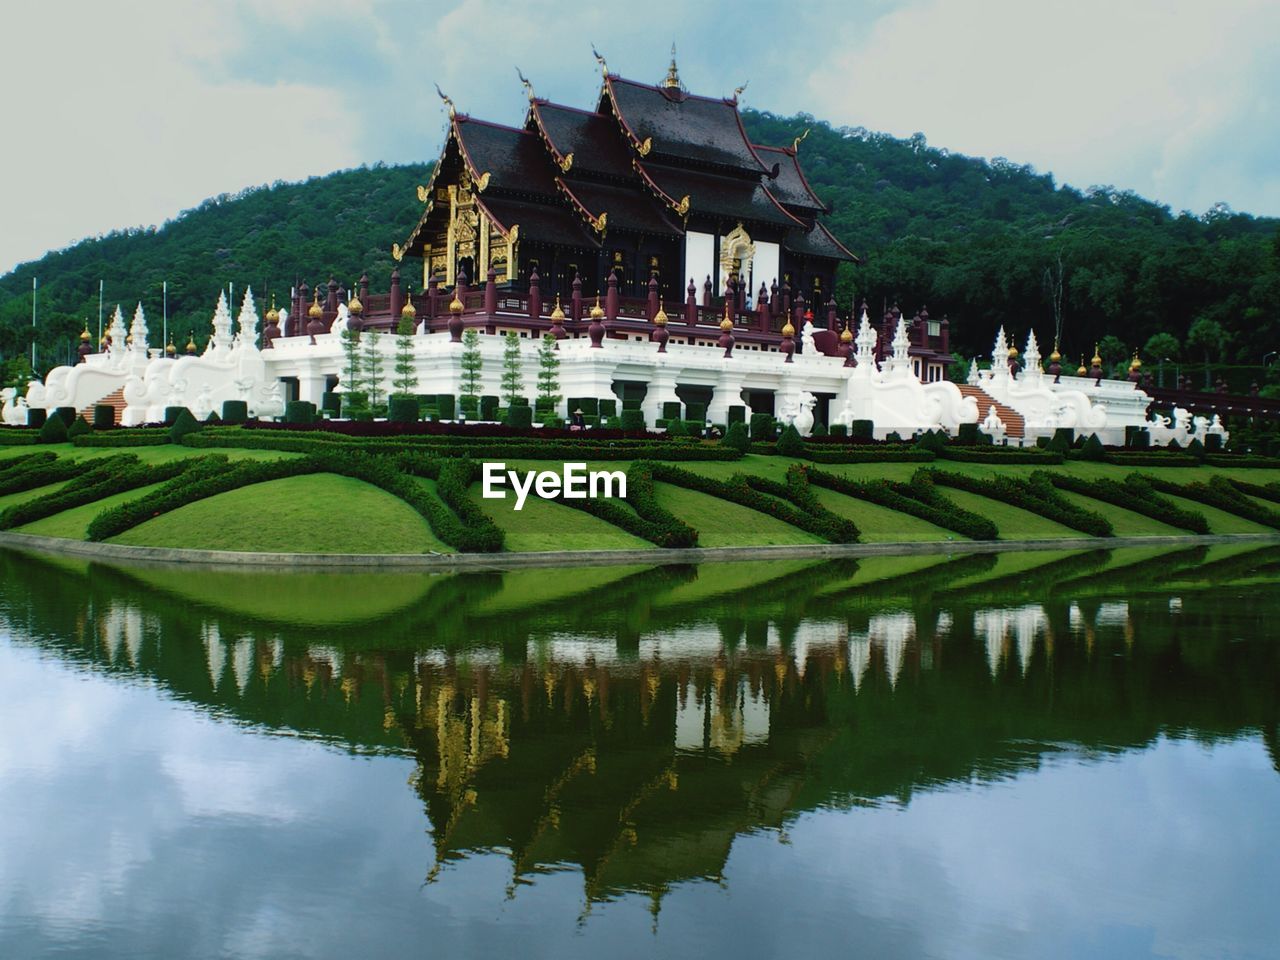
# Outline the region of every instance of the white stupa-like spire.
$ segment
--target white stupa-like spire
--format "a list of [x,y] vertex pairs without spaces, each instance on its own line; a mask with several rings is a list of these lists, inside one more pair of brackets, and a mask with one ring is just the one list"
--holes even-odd
[[980,382],[980,375],[977,358],[976,357],[971,360],[966,381],[970,385],[977,386]]
[[1003,325],[998,330],[992,353],[991,379],[996,381],[1009,379],[1009,367],[1008,341]]
[[110,341],[107,351],[113,362],[121,361],[125,357],[127,332],[121,309],[117,304],[107,331]]
[[220,293],[212,322],[213,334],[206,347],[205,355],[220,358],[224,356],[229,352],[232,342],[232,319],[229,312],[225,291]]
[[1042,380],[1043,372],[1037,339],[1033,329],[1028,336],[1023,358],[1024,364],[1023,378],[1033,381]]
[[876,341],[876,335],[871,325],[867,311],[864,304],[855,341],[857,369],[869,372],[875,370],[875,363],[874,356]]
[[148,333],[143,306],[139,300],[135,309],[129,333],[131,340],[128,351],[131,355],[145,359],[148,347]]
[[237,319],[238,329],[236,340],[238,345],[256,348],[257,344],[259,319],[251,289],[247,287]]

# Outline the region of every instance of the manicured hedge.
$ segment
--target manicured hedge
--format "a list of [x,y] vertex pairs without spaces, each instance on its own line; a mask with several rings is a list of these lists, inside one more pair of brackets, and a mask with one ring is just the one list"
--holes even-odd
[[499,404],[499,397],[495,395],[482,395],[480,399],[479,411],[480,419],[487,421],[493,421],[497,419],[497,411]]
[[179,460],[157,465],[143,465],[132,455],[126,454],[91,460],[92,466],[73,483],[69,483],[45,496],[10,507],[0,514],[0,529],[12,529],[58,513],[139,487],[170,480],[182,473],[192,461]]
[[922,468],[928,470],[932,480],[937,484],[963,490],[1024,509],[1094,537],[1109,537],[1114,535],[1110,521],[1100,514],[1081,508],[1057,494],[1054,486],[1045,479],[1023,479],[1001,475],[980,477],[928,468]]
[[870,440],[874,435],[874,421],[862,419],[860,420],[853,420],[850,425],[848,433],[850,438]]
[[436,396],[435,403],[439,419],[444,420],[452,420],[456,419],[455,398],[452,394],[441,394]]
[[1280,483],[1275,482],[1265,485],[1257,484],[1232,478],[1231,483],[1239,492],[1247,495],[1275,502],[1280,502]]
[[1046,465],[1063,463],[1066,459],[1062,453],[1033,448],[1015,448],[991,446],[963,447],[947,445],[938,448],[938,454],[944,459],[959,462],[987,463],[992,464],[1033,464]]
[[750,437],[753,442],[764,441],[771,441],[775,439],[776,423],[772,415],[765,413],[752,413],[750,420]]
[[[786,487],[764,479],[736,474],[727,480],[708,477],[663,463],[651,463],[649,468],[654,479],[701,492],[742,505],[778,519],[835,543],[856,542],[858,534],[856,525],[824,509],[820,514],[807,514],[793,507],[788,499],[789,493]],[[768,488],[772,493],[763,492],[761,488]]]
[[93,426],[95,430],[100,430],[109,429],[115,426],[116,415],[116,411],[115,407],[109,404],[98,404],[94,406],[93,421]]
[[1204,457],[1204,464],[1220,467],[1258,468],[1265,469],[1280,469],[1280,458],[1237,454],[1220,455],[1209,454]]
[[1215,475],[1206,483],[1198,481],[1184,484],[1175,483],[1151,474],[1140,474],[1139,480],[1157,491],[1181,497],[1216,508],[1266,526],[1280,529],[1280,512],[1274,511],[1248,498],[1226,477]]
[[745,425],[742,421],[735,421],[730,423],[727,431],[721,441],[721,445],[743,454],[750,450],[750,442]]
[[78,412],[75,407],[67,406],[60,406],[55,409],[55,414],[63,420],[64,426],[70,428],[78,416]]
[[[0,473],[0,496],[22,492],[55,483],[67,481],[83,474],[91,468],[92,462],[53,457],[51,453],[49,459],[29,457],[21,457],[21,462]],[[61,424],[61,418],[50,418],[50,422],[56,420]]]
[[[435,480],[439,498],[450,510],[441,511],[432,507],[433,513],[425,515],[439,539],[465,552],[498,552],[504,547],[504,533],[469,496],[469,487],[479,474],[479,466],[468,458],[442,462],[426,456],[401,457],[400,465],[403,469]],[[419,484],[419,491],[426,492]]]
[[[652,478],[648,477],[648,498],[653,501],[648,508],[648,512],[658,519],[649,519],[641,515],[638,508],[628,509],[615,500],[600,498],[583,498],[567,499],[562,496],[557,498],[557,502],[573,508],[582,510],[630,533],[664,548],[696,546],[697,532],[658,506],[652,495]],[[637,495],[632,492],[634,469],[628,473],[628,503],[637,498],[644,500],[644,493]]]
[[506,421],[508,425],[514,428],[528,428],[532,426],[533,418],[533,409],[526,405],[517,405],[509,408],[507,412]]
[[285,410],[285,422],[292,424],[304,424],[313,422],[315,418],[315,406],[309,401],[296,400],[287,402]]
[[[248,419],[248,405],[246,401],[236,400],[225,400],[222,405],[221,421],[226,424],[244,424]],[[336,399],[333,411],[337,412]],[[330,398],[333,394],[326,394]]]
[[419,403],[417,398],[413,396],[392,396],[389,400],[388,420],[399,423],[409,423],[416,422],[419,418]]
[[182,443],[184,437],[198,432],[203,429],[202,426],[188,409],[179,407],[180,411],[175,421],[169,429],[170,441],[176,444]]
[[657,500],[654,488],[654,464],[646,461],[634,463],[627,473],[627,501],[647,526],[644,533],[639,532],[639,528],[622,527],[662,547],[667,548],[693,547],[697,545],[698,531],[664,508]]
[[799,457],[805,455],[805,447],[801,437],[794,425],[788,424],[782,431],[776,442],[777,453],[782,456]]
[[1201,460],[1194,456],[1174,452],[1149,450],[1141,453],[1115,452],[1108,452],[1105,458],[1106,462],[1122,466],[1189,467],[1197,467],[1201,465]]
[[1058,472],[1037,472],[1031,478],[1051,483],[1057,488],[1071,491],[1139,514],[1197,534],[1207,534],[1209,530],[1208,522],[1202,514],[1182,509],[1147,486],[1132,480],[1121,482],[1109,479],[1088,479]]
[[931,450],[912,447],[870,445],[858,447],[833,447],[805,444],[804,458],[817,463],[830,464],[879,463],[915,462],[931,462],[935,460],[935,454]]
[[67,442],[68,436],[66,423],[62,417],[56,414],[47,419],[39,431],[39,442],[45,444],[54,444]]
[[810,468],[808,472],[809,483],[911,515],[974,540],[995,540],[998,536],[997,528],[988,518],[965,510],[939,493],[926,470],[918,470],[910,483],[883,480],[857,481],[844,476]]
[[34,445],[41,442],[40,432],[34,429],[26,428],[9,428],[0,430],[0,446],[17,446]]
[[76,447],[111,448],[120,448],[163,445],[171,442],[170,432],[169,428],[159,427],[131,428],[119,429],[77,437],[73,442]]
[[92,434],[93,430],[89,423],[82,417],[77,417],[73,422],[67,432],[68,439],[74,442],[78,437],[85,436]]
[[644,431],[646,427],[644,415],[641,410],[632,408],[624,408],[620,415],[620,427],[624,432],[631,433]]

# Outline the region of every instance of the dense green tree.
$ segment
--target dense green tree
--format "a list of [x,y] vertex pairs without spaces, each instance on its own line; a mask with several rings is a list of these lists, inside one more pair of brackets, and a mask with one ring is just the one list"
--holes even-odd
[[503,370],[501,378],[501,396],[508,406],[512,405],[523,396],[524,385],[523,381],[520,338],[516,332],[508,331],[504,337]]
[[479,332],[474,328],[468,328],[463,335],[463,349],[461,357],[461,380],[462,396],[467,397],[476,397],[480,395],[482,380],[483,358],[479,344]]
[[361,362],[362,375],[371,407],[378,407],[383,399],[383,360],[380,347],[381,335],[375,330],[365,331],[361,339],[363,346]]
[[397,334],[393,384],[396,394],[402,396],[413,395],[418,383],[414,354],[414,332],[415,326],[412,320],[402,316],[397,327]]
[[550,333],[543,335],[538,352],[538,370],[537,381],[538,397],[545,407],[555,409],[562,399],[559,393],[559,370],[560,362],[556,338]]
[[1181,349],[1178,339],[1169,333],[1162,332],[1154,334],[1148,338],[1142,350],[1142,357],[1149,362],[1158,362],[1162,360],[1176,360]]

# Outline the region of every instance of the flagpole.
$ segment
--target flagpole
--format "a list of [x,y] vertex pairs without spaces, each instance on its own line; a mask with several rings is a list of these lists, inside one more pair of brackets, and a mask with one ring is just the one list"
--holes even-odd
[[100,278],[99,293],[98,328],[98,340],[94,350],[100,349],[103,333],[103,301],[104,281]]
[[35,375],[36,361],[36,347],[35,336],[37,312],[37,303],[38,279],[33,275],[32,323],[33,338],[32,341],[32,353],[31,364],[33,377]]
[[167,330],[167,280],[163,282],[163,330],[161,348],[161,355],[163,355],[169,341]]

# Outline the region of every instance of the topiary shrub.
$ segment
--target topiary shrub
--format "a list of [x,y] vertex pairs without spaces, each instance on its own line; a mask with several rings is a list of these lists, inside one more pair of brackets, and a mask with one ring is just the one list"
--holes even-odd
[[958,426],[957,439],[959,443],[971,445],[979,443],[979,431],[977,423],[963,423]]
[[678,401],[667,401],[662,403],[662,418],[667,420],[680,419],[682,415],[682,404]]
[[164,417],[164,425],[171,428],[176,422],[181,413],[188,408],[181,406],[170,406],[165,408]]
[[775,439],[775,421],[771,414],[764,413],[753,413],[750,422],[750,440],[755,441],[771,441]]
[[630,409],[624,408],[619,419],[619,425],[622,430],[626,432],[643,432],[646,428],[646,423],[643,412],[638,409]]
[[601,417],[610,417],[618,415],[617,399],[600,399],[598,405],[598,412]]
[[410,395],[397,395],[389,398],[388,411],[388,419],[393,422],[400,423],[414,423],[419,419],[419,407],[417,398]]
[[507,425],[514,428],[528,428],[532,426],[533,418],[533,408],[525,404],[511,406],[507,411],[506,420]]
[[314,405],[307,401],[297,400],[287,402],[285,410],[285,422],[291,424],[308,424],[314,421]]
[[464,394],[459,397],[459,405],[462,415],[465,419],[472,420],[479,419],[479,397],[474,395]]
[[47,412],[44,408],[32,407],[28,411],[28,427],[37,428],[41,427],[48,421]]
[[730,425],[736,422],[746,423],[746,407],[742,405],[730,405],[728,409],[728,414],[727,421]]
[[721,445],[736,450],[745,455],[750,449],[750,440],[744,422],[740,420],[731,422],[725,435],[721,441]]
[[1204,448],[1206,453],[1213,453],[1222,451],[1222,436],[1219,434],[1206,434],[1204,441]]
[[217,412],[211,410],[205,419],[203,424],[210,425],[219,425],[223,422]]
[[778,454],[790,457],[801,457],[805,454],[803,441],[799,433],[793,425],[787,425],[778,438],[776,446]]
[[455,406],[455,397],[450,394],[440,394],[435,397],[435,401],[439,418],[442,420],[454,420],[456,415]]
[[828,437],[828,429],[826,425],[818,421],[813,427],[811,434],[812,437]]
[[56,407],[55,414],[63,420],[65,426],[69,428],[73,425],[78,415],[76,408],[63,406],[63,407]]
[[1134,449],[1146,449],[1150,447],[1150,442],[1149,433],[1146,428],[1133,425],[1125,426],[1125,446]]
[[183,437],[189,434],[198,432],[203,428],[188,408],[182,407],[169,431],[171,443],[180,444]]
[[[222,405],[221,421],[225,424],[242,424],[248,421],[248,407],[247,402],[238,400],[225,400]],[[331,409],[328,405],[331,398],[334,402],[332,410],[337,411],[337,394],[325,393],[325,409]]]
[[1069,427],[1060,427],[1055,429],[1053,436],[1048,445],[1048,449],[1053,452],[1065,454],[1071,450],[1074,444],[1075,438],[1075,433],[1073,429]]
[[[341,395],[327,391],[322,394],[321,406],[321,410],[333,416],[338,416],[341,412]],[[226,403],[224,401],[223,414],[224,421],[231,422],[227,420]]]
[[497,411],[499,404],[499,398],[495,395],[485,395],[480,398],[479,414],[481,420],[492,421],[497,419]]
[[97,430],[109,429],[115,426],[115,421],[116,411],[115,407],[109,404],[98,404],[94,406],[93,421],[93,428]]
[[691,422],[699,424],[705,424],[706,416],[706,404],[698,403],[691,403],[686,405],[686,415],[685,419]]
[[1204,446],[1198,438],[1194,438],[1188,444],[1186,450],[1187,453],[1199,459],[1203,460],[1206,451]]
[[92,428],[86,420],[82,417],[77,417],[73,422],[67,433],[68,439],[74,440],[77,436],[84,436],[93,432]]
[[688,432],[686,428],[683,420],[676,418],[667,421],[666,434],[669,437],[683,437],[688,436]]
[[1080,452],[1080,459],[1087,461],[1101,462],[1106,459],[1106,452],[1104,447],[1096,433],[1091,435],[1085,440]]
[[832,437],[837,437],[844,438],[848,436],[848,429],[844,424],[840,423],[830,424],[828,431],[828,435]]
[[551,429],[563,429],[565,425],[565,421],[561,418],[557,416],[550,416],[545,419],[542,424],[544,428]]
[[853,420],[849,429],[849,436],[854,439],[858,439],[869,440],[873,438],[874,432],[874,423],[870,420]]
[[68,442],[68,429],[62,417],[56,414],[48,418],[40,429],[40,442],[46,444],[63,443]]

